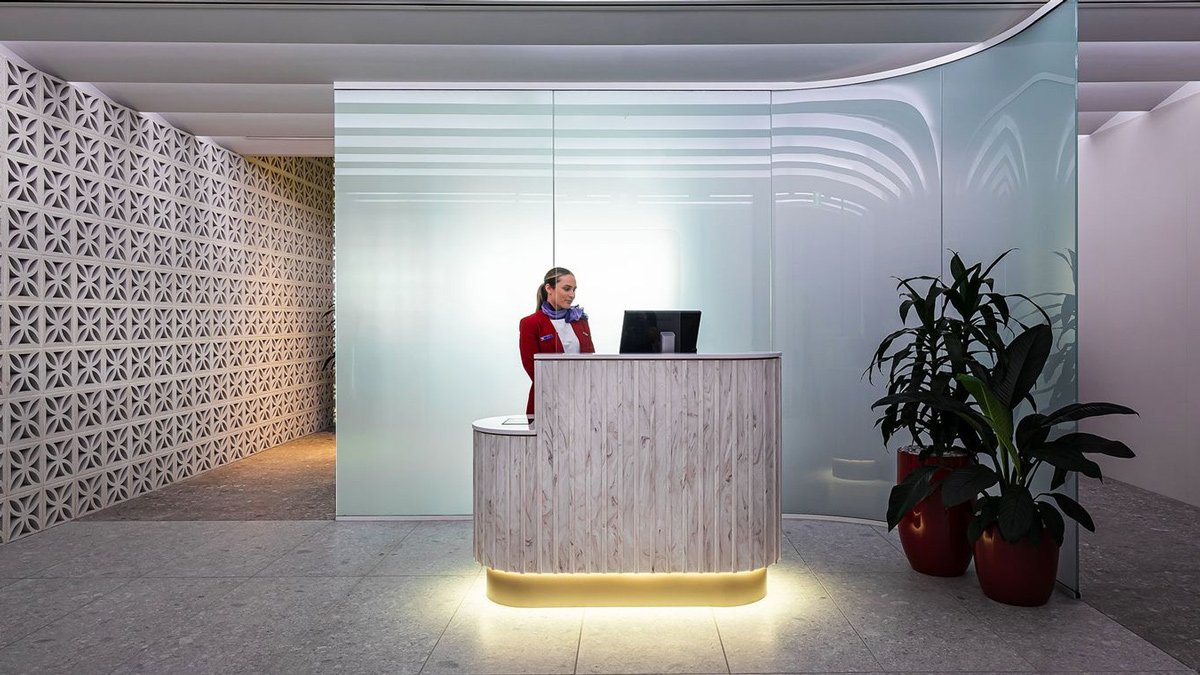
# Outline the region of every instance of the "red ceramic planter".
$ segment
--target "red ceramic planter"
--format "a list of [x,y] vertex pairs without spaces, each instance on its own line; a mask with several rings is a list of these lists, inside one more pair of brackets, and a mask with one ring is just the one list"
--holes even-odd
[[[971,561],[972,549],[966,532],[972,516],[973,500],[948,509],[944,506],[938,489],[902,518],[897,528],[904,552],[912,568],[919,572],[933,576],[952,577],[963,575]],[[912,471],[922,465],[940,465],[946,468],[936,472],[934,479],[939,481],[952,470],[968,465],[972,459],[965,453],[948,453],[941,458],[929,457],[923,463],[919,458],[920,448],[906,447],[897,451],[897,482],[901,481]]]
[[1042,537],[1040,544],[1036,546],[1027,539],[1023,539],[1014,544],[1004,541],[994,524],[984,532],[974,545],[975,566],[976,574],[985,595],[995,601],[1010,605],[1030,607],[1044,605],[1049,599],[1054,589],[1059,555],[1059,545],[1047,534]]

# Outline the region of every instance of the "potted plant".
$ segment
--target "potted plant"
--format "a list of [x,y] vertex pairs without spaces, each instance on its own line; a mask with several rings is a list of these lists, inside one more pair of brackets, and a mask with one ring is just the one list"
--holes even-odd
[[[1054,491],[1063,485],[1070,471],[1101,480],[1101,468],[1085,455],[1098,454],[1131,459],[1135,454],[1124,443],[1088,433],[1072,432],[1050,439],[1055,427],[1093,417],[1115,414],[1138,414],[1130,408],[1112,403],[1073,403],[1044,414],[1035,411],[1014,422],[1014,410],[1026,398],[1045,367],[1053,345],[1052,329],[1043,323],[1027,329],[1005,348],[1003,357],[991,370],[976,366],[974,375],[960,374],[955,377],[969,392],[978,409],[938,394],[916,395],[935,407],[955,414],[980,434],[989,461],[959,468],[948,474],[941,483],[941,497],[946,506],[975,502],[968,533],[974,552],[976,572],[985,595],[1004,604],[1035,607],[1048,601],[1054,587],[1058,558],[1065,527],[1063,514],[1094,532],[1094,524],[1088,512],[1071,497]],[[1036,476],[1048,466],[1053,469],[1049,490],[1034,494]]]
[[905,326],[882,339],[865,374],[871,382],[876,375],[887,377],[887,396],[872,406],[884,409],[876,422],[886,445],[896,434],[904,431],[912,443],[897,450],[897,484],[890,494],[887,518],[889,529],[898,528],[902,547],[914,571],[939,576],[959,576],[966,572],[972,553],[965,533],[972,514],[970,503],[947,508],[934,488],[950,470],[972,465],[983,446],[979,431],[951,411],[933,406],[919,394],[938,397],[968,405],[970,393],[955,376],[970,373],[983,361],[993,364],[1003,357],[1004,335],[1012,333],[1011,299],[1019,298],[1040,309],[1026,296],[998,294],[991,273],[1012,250],[1001,255],[984,268],[980,263],[967,267],[957,252],[951,257],[949,286],[937,277],[921,276],[899,279],[900,317]]

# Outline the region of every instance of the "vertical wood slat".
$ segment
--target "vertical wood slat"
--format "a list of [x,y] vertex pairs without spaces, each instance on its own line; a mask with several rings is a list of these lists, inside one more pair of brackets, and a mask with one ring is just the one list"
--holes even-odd
[[499,564],[506,564],[505,555],[507,551],[508,536],[507,515],[505,508],[509,487],[509,472],[506,460],[508,436],[500,436],[493,442],[490,457],[492,482],[495,487],[492,493],[492,500],[491,517],[493,537],[493,559]]
[[472,499],[473,529],[473,550],[476,561],[481,561],[485,559],[482,553],[482,543],[485,539],[482,532],[483,518],[481,518],[482,492],[485,485],[482,474],[482,448],[486,440],[483,433],[477,430],[473,430],[473,461],[472,478],[473,482]]
[[654,453],[651,465],[655,510],[653,572],[666,572],[670,570],[671,522],[672,517],[670,500],[673,493],[670,472],[670,432],[672,412],[670,389],[675,363],[667,362],[661,367],[654,368],[656,387],[653,400],[649,403],[654,407]]
[[524,486],[521,504],[525,505],[522,517],[522,547],[521,566],[515,569],[525,572],[535,572],[538,568],[538,555],[540,506],[540,474],[538,468],[538,450],[536,440],[526,439],[523,445]]
[[574,527],[571,498],[571,492],[576,469],[575,464],[577,439],[573,425],[573,403],[570,390],[570,368],[573,364],[566,362],[553,369],[555,373],[555,408],[559,413],[557,417],[551,415],[547,425],[558,426],[556,452],[556,487],[555,514],[558,564],[556,569],[560,572],[572,572],[572,538]]
[[704,570],[716,569],[716,540],[715,536],[717,515],[716,493],[719,470],[718,458],[717,415],[715,392],[717,365],[710,361],[700,361],[700,376],[702,391],[702,404],[700,410],[700,430],[701,440],[699,446],[701,505],[699,516],[700,522],[700,537],[702,552],[699,569]]
[[524,450],[526,443],[523,437],[509,435],[507,464],[511,469],[509,481],[509,493],[506,510],[509,530],[508,537],[508,569],[522,569],[523,545],[523,537],[522,533],[524,514],[528,509],[523,498],[527,481],[524,470]]
[[620,528],[623,503],[620,491],[622,482],[623,462],[619,432],[624,405],[621,395],[623,373],[619,363],[607,367],[604,395],[611,404],[605,408],[603,443],[605,473],[602,494],[604,505],[605,550],[604,572],[619,572],[622,568],[621,560],[622,540]]
[[719,439],[718,456],[717,522],[715,531],[718,542],[717,569],[736,569],[733,548],[736,524],[733,514],[734,484],[733,447],[735,430],[734,425],[734,402],[737,394],[733,389],[733,364],[719,361],[718,418]]
[[544,363],[535,361],[535,420],[537,453],[537,466],[539,490],[538,499],[539,506],[538,525],[538,556],[535,571],[552,571],[554,567],[556,545],[554,530],[555,467],[553,457],[556,439],[549,428],[548,419],[550,407],[545,404],[546,391],[544,387],[536,384],[549,376]]
[[636,572],[651,572],[654,568],[655,533],[656,506],[653,468],[655,448],[655,411],[652,401],[656,385],[655,370],[650,363],[639,362],[635,365],[638,381],[636,392],[638,413],[638,500],[639,509],[638,522],[639,561]]
[[764,527],[761,516],[765,513],[765,484],[764,467],[765,437],[763,424],[765,393],[762,385],[765,381],[765,360],[752,364],[754,386],[749,391],[751,426],[752,430],[750,450],[750,491],[749,542],[750,564],[755,568],[762,567],[765,556]]
[[754,419],[752,419],[752,388],[750,382],[750,371],[744,368],[740,368],[733,372],[738,381],[733,388],[737,390],[738,410],[737,418],[738,430],[738,442],[734,448],[733,471],[737,473],[737,538],[733,550],[737,552],[737,562],[733,564],[743,568],[750,565],[750,448],[754,442]]
[[702,502],[698,477],[698,462],[702,453],[698,425],[702,401],[700,395],[699,378],[701,361],[684,361],[685,368],[682,421],[684,425],[682,436],[682,446],[685,457],[683,493],[683,506],[681,513],[686,547],[684,565],[681,571],[688,572],[697,572],[702,569],[700,563],[701,541],[700,536],[699,509]]
[[619,367],[622,375],[621,394],[622,398],[620,420],[622,481],[620,519],[621,550],[620,561],[622,570],[637,570],[639,562],[639,548],[637,526],[640,516],[638,459],[640,447],[637,405],[636,365],[631,361],[622,361]]
[[605,379],[607,371],[606,364],[598,361],[587,362],[588,398],[585,404],[588,411],[590,429],[588,443],[589,461],[587,471],[587,508],[582,510],[587,521],[587,544],[584,554],[585,571],[596,573],[606,571],[607,553],[605,542],[607,505],[604,498],[606,485],[605,438],[605,412],[607,405],[601,404],[607,394]]
[[686,568],[686,545],[685,522],[682,517],[683,513],[685,478],[683,469],[686,458],[686,450],[683,446],[685,409],[683,397],[684,381],[688,364],[684,361],[672,361],[669,373],[668,392],[666,402],[669,411],[668,437],[664,443],[668,449],[668,457],[663,471],[669,487],[667,512],[664,518],[667,527],[669,546],[667,552],[666,569],[671,572],[683,572]]
[[767,407],[772,417],[768,426],[770,437],[770,446],[766,449],[772,465],[767,486],[774,496],[772,503],[773,515],[772,536],[773,542],[772,553],[766,562],[777,563],[784,547],[784,520],[781,515],[784,511],[784,498],[782,498],[782,462],[784,462],[784,403],[781,393],[784,376],[784,362],[780,359],[772,359],[770,370],[771,381],[767,390],[768,396]]
[[[620,360],[538,361],[538,417],[535,436],[508,436],[497,450],[478,452],[473,459],[476,549],[476,558],[496,563],[496,568],[530,572],[549,571],[732,571],[757,568],[778,560],[780,547],[780,359],[734,360]],[[475,433],[477,448],[482,450],[495,435]]]

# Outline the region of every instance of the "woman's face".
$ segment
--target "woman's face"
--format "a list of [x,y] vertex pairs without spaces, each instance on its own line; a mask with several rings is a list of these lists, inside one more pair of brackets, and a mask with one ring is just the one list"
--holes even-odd
[[574,275],[564,275],[558,279],[558,282],[555,288],[546,283],[547,300],[554,309],[565,309],[569,307],[573,304],[576,290],[576,281]]

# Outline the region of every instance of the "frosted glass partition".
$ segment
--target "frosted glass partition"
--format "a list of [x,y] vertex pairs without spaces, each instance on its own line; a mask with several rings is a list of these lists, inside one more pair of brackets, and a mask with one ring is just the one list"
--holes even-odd
[[552,125],[550,92],[400,92],[340,90],[336,92],[336,273],[338,433],[337,514],[344,516],[463,514],[471,510],[471,420],[523,410],[529,383],[516,354],[518,318],[532,311],[537,277],[552,261]]
[[[790,91],[337,91],[338,513],[342,515],[468,514],[472,419],[522,411],[528,384],[518,358],[516,321],[533,310],[533,293],[544,268],[560,263],[576,271],[599,351],[616,352],[623,309],[690,307],[703,310],[699,349],[708,352],[780,349],[784,363],[784,511],[882,520],[895,471],[893,449],[882,447],[869,405],[882,390],[860,378],[879,339],[899,326],[894,276],[943,273],[950,248],[973,260],[986,260],[1013,246],[1021,249],[1001,271],[1005,290],[1060,302],[1058,367],[1039,392],[1049,405],[1075,398],[1073,251],[1075,247],[1075,3],[1066,1],[1016,37],[957,61],[874,82]],[[1067,545],[1062,579],[1074,586],[1074,547]]]
[[770,348],[770,92],[655,92],[555,91],[555,261],[575,272],[581,287],[577,299],[587,310],[598,351],[617,352],[624,309],[697,309],[703,312],[697,350],[710,353],[765,350]]
[[894,277],[939,273],[941,252],[940,201],[940,73],[932,70],[871,84],[811,91],[775,92],[772,108],[774,199],[774,346],[784,353],[784,416],[783,511],[882,519],[896,470],[893,455],[883,452],[870,404],[885,393],[882,383],[872,386],[861,376],[881,338],[899,327]]
[[[1044,412],[1077,401],[1076,268],[1075,264],[1077,191],[1076,64],[1077,49],[1075,1],[1069,1],[1017,36],[989,50],[943,67],[944,133],[943,227],[945,246],[977,260],[991,259],[1010,248],[1017,248],[997,270],[1002,292],[1028,294],[1048,311],[1055,331],[1056,349],[1047,371],[1034,394]],[[1077,527],[1068,519],[1067,540],[1063,547],[1059,581],[1077,590]],[[1034,494],[1049,487],[1050,473],[1045,473]],[[1063,489],[1073,497],[1077,491],[1073,478]]]

